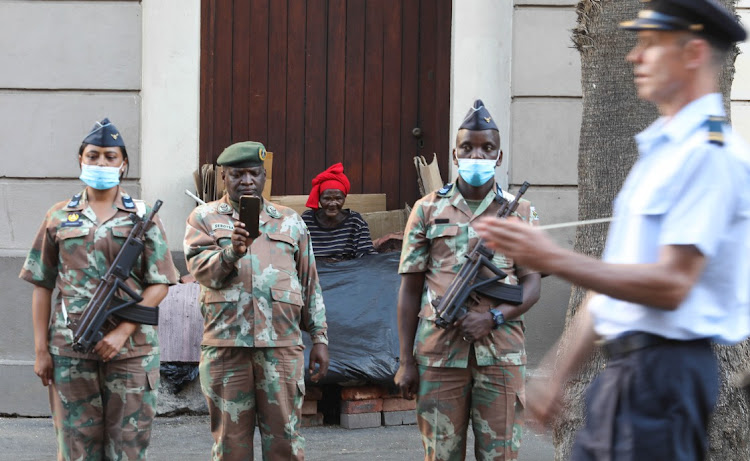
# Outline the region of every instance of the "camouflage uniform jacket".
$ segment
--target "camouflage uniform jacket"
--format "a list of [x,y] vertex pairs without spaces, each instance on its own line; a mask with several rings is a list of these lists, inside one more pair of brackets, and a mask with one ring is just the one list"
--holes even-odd
[[[70,357],[99,359],[95,353],[82,354],[72,350],[73,332],[66,324],[64,311],[72,319],[78,319],[93,295],[99,282],[111,265],[131,231],[134,223],[129,216],[132,212],[138,214],[135,202],[120,188],[114,203],[117,210],[114,216],[104,223],[98,223],[95,214],[88,204],[86,191],[77,194],[69,201],[59,202],[50,208],[35,238],[19,277],[36,285],[51,289],[58,288],[58,296],[52,315],[49,336],[49,349],[52,354]],[[177,284],[178,274],[169,251],[163,226],[157,215],[152,226],[147,231],[144,251],[139,257],[126,283],[140,294],[149,284]],[[156,326],[140,325],[114,360],[160,353]],[[151,213],[150,207],[146,207],[145,214]]]
[[309,233],[300,216],[290,209],[265,201],[260,214],[260,236],[254,240],[244,256],[236,255],[231,244],[231,237],[238,214],[226,195],[221,199],[198,207],[188,216],[184,245],[188,269],[202,286],[200,297],[201,311],[204,318],[203,345],[230,347],[288,347],[302,344],[301,330],[309,331],[313,343],[327,343],[327,329],[324,304]]
[[[438,329],[434,323],[435,313],[431,301],[444,293],[461,268],[467,254],[478,241],[478,237],[470,223],[482,216],[495,216],[500,206],[495,200],[497,193],[502,193],[505,199],[513,200],[513,196],[499,189],[491,190],[473,214],[456,185],[448,184],[443,188],[424,197],[416,202],[406,225],[399,269],[400,274],[424,272],[425,284],[421,301],[420,320],[415,340],[415,357],[419,365],[467,368],[471,344],[462,340],[458,328]],[[520,365],[526,362],[523,319],[519,318],[508,322],[473,344],[478,366],[484,366],[502,363]],[[509,275],[502,281],[512,284],[518,284],[518,278],[532,272],[515,265],[513,261],[496,253],[492,263]],[[522,199],[514,215],[533,224],[538,219],[535,210],[528,201]],[[487,312],[496,305],[491,299],[480,296],[476,302],[469,306],[470,311]]]

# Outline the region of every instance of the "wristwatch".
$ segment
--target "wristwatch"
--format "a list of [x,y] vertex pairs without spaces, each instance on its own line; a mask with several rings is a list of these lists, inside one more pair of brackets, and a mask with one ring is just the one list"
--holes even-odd
[[496,329],[500,327],[501,325],[505,323],[504,315],[503,314],[499,309],[495,308],[488,311],[491,313],[494,324],[494,328]]

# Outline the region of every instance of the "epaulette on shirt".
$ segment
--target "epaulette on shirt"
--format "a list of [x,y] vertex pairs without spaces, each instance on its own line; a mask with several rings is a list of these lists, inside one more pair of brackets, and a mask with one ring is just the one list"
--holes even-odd
[[438,196],[443,197],[444,197],[449,193],[453,186],[453,183],[447,183],[440,189],[436,192]]
[[122,202],[124,207],[129,210],[135,210],[136,214],[139,218],[143,218],[146,213],[146,206],[144,200],[135,200],[131,198],[128,194],[122,194]]
[[502,205],[503,201],[512,202],[515,198],[515,196],[506,191],[503,190],[499,184],[496,184],[496,194],[495,201]]
[[129,210],[132,210],[136,208],[132,198],[128,195],[123,193],[122,198],[122,202],[125,207]]
[[709,116],[708,121],[708,130],[709,128],[708,137],[709,143],[711,143],[720,146],[724,146],[723,126],[726,121],[724,117],[713,116]]
[[83,193],[79,192],[71,198],[66,207],[69,208],[73,208],[78,207],[79,204],[82,197],[82,194]]

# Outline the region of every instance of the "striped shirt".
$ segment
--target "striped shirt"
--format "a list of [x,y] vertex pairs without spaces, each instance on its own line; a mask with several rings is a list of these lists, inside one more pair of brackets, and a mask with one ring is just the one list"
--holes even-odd
[[326,258],[349,259],[358,258],[368,254],[377,254],[373,246],[368,225],[359,213],[347,209],[341,211],[349,215],[339,224],[331,229],[321,226],[315,215],[315,210],[307,210],[303,213],[302,217],[308,228],[312,237],[313,251],[316,258]]

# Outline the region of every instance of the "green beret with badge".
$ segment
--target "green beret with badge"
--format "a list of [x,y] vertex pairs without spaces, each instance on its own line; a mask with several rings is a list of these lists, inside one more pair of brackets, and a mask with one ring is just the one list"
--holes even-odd
[[248,168],[262,166],[266,157],[266,149],[262,143],[251,141],[246,141],[233,144],[226,148],[217,159],[217,165],[238,168]]

